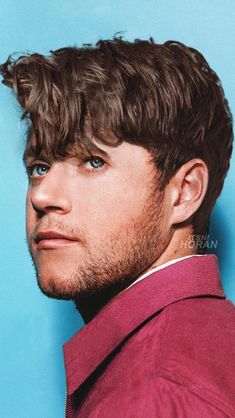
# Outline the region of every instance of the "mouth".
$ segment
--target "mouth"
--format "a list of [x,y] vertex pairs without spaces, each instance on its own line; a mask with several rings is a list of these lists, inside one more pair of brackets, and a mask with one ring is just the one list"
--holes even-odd
[[54,231],[42,231],[37,233],[34,239],[35,244],[36,242],[37,249],[41,250],[42,249],[55,249],[68,246],[77,244],[78,240],[76,238],[62,234],[58,232]]

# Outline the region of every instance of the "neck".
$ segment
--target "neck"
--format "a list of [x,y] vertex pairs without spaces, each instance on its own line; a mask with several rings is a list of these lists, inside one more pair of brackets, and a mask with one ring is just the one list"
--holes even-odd
[[196,247],[188,246],[187,243],[191,233],[191,228],[185,227],[175,231],[170,241],[161,254],[157,256],[154,262],[143,271],[139,272],[138,276],[133,278],[124,278],[117,283],[111,284],[105,288],[93,293],[81,297],[76,299],[75,302],[76,307],[80,313],[85,323],[90,322],[96,315],[109,301],[122,292],[138,279],[138,277],[163,264],[175,259],[196,254]]
[[112,285],[108,286],[104,289],[101,289],[95,293],[92,293],[85,296],[84,295],[74,301],[77,309],[81,315],[85,323],[90,322],[103,307],[112,299],[117,295],[123,291],[136,279],[130,280],[126,279]]

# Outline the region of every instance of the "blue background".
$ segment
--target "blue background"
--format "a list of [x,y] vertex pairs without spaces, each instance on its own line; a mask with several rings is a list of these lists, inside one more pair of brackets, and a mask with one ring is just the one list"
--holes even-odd
[[[24,220],[24,198],[27,184],[21,160],[25,127],[19,121],[20,111],[9,89],[0,87],[0,130],[1,210],[0,258],[1,274],[0,286],[1,302],[0,306],[1,332],[0,356],[1,360],[0,387],[0,414],[2,418],[16,417],[21,418],[62,418],[64,413],[65,378],[61,345],[71,337],[82,324],[81,320],[72,303],[50,300],[43,296],[38,289],[34,278],[34,274],[25,241]],[[43,0],[36,2],[25,0],[0,0],[0,62],[4,61],[11,52],[36,52],[47,53],[51,49],[94,42],[101,38],[111,38],[117,31],[123,31],[126,39],[154,37],[155,41],[162,42],[170,39],[179,40],[200,50],[221,78],[230,106],[235,114],[235,0],[218,1],[184,0],[147,0],[143,2],[132,0],[89,0],[85,1],[77,0]],[[234,267],[235,233],[234,217],[235,211],[235,158],[233,158],[230,172],[227,178],[223,193],[219,200],[213,213],[211,228],[211,237],[218,240],[217,253],[219,257],[224,286],[229,298],[235,301]]]

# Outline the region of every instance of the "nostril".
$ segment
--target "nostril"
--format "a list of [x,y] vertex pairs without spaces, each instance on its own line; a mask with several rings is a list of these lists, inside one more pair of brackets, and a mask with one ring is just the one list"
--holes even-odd
[[38,210],[37,213],[39,218],[41,219],[45,214],[45,212]]
[[42,218],[45,214],[46,212],[38,208],[34,205],[32,205],[32,206],[34,210],[37,214],[39,218]]

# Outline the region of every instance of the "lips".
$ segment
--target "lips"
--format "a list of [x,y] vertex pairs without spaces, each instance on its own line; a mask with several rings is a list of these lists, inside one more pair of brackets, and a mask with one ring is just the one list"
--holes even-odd
[[37,246],[38,249],[54,249],[59,248],[70,245],[73,245],[77,243],[77,239],[73,237],[63,234],[60,233],[56,231],[41,231],[36,234],[35,238],[35,242]]

